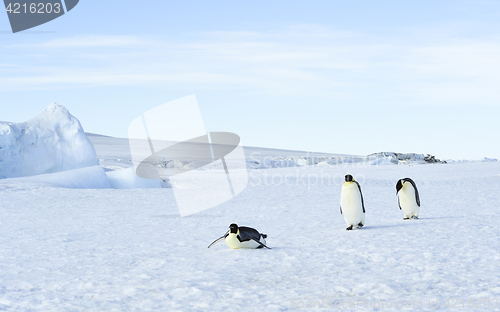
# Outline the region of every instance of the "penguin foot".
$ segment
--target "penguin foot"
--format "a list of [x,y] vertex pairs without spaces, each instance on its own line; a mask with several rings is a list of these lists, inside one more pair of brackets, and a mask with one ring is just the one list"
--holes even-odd
[[358,227],[363,227],[364,225],[361,221],[358,225]]
[[413,216],[410,218],[414,219],[418,219],[418,217],[417,216]]
[[348,230],[353,230],[353,225],[350,226],[345,229],[347,230],[350,231]]
[[404,220],[409,220],[411,218],[407,217],[404,217],[403,221]]
[[267,234],[261,234],[264,239],[267,238]]

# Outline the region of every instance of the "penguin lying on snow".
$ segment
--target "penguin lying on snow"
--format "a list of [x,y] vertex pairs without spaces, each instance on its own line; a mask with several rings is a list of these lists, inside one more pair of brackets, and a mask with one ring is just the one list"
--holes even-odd
[[342,186],[341,197],[341,202],[340,211],[344,216],[346,222],[348,226],[345,230],[350,230],[362,227],[365,223],[365,211],[363,198],[360,186],[358,182],[353,179],[352,175],[349,174],[345,176],[345,182]]
[[412,179],[408,178],[398,180],[396,187],[398,198],[398,202],[400,209],[404,214],[404,220],[413,219],[418,219],[420,204],[419,194],[415,183]]
[[246,227],[240,227],[236,224],[230,224],[230,229],[225,235],[219,238],[207,247],[209,248],[220,241],[225,240],[226,244],[232,249],[245,248],[255,249],[264,247],[270,249],[266,244],[265,237],[266,239],[268,235],[259,233],[258,231],[252,228]]

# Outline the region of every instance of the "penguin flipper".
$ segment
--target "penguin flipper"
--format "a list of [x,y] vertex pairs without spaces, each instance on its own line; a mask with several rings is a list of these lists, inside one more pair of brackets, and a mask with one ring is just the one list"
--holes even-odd
[[411,182],[414,187],[415,191],[416,202],[417,202],[418,207],[420,207],[420,201],[418,189],[416,187],[415,182],[414,184],[413,179]]
[[415,183],[411,178],[405,178],[404,180],[411,183],[415,191],[416,202],[417,202],[418,207],[420,207],[420,202],[419,193]]
[[223,240],[227,237],[227,234],[219,238],[210,244],[208,247],[209,248],[216,244],[217,243]]
[[340,207],[340,211],[342,215],[343,214],[341,205]]
[[267,246],[261,242],[257,240],[253,239],[251,240],[253,240],[259,244],[260,244],[260,246],[256,248],[264,248],[262,247],[269,249],[273,249]]
[[359,184],[357,181],[352,181],[355,182],[359,190],[361,198],[363,213],[365,213],[364,201],[360,185]]

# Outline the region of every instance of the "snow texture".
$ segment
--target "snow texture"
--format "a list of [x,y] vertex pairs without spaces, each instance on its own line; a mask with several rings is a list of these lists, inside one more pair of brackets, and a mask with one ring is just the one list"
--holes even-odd
[[[341,311],[428,311],[447,310],[466,311],[469,298],[475,305],[488,300],[491,312],[500,298],[500,237],[497,220],[499,206],[500,162],[478,162],[435,165],[376,166],[353,164],[349,166],[314,166],[250,170],[249,186],[234,199],[214,208],[183,218],[179,216],[172,189],[68,189],[37,182],[19,183],[17,179],[0,179],[0,310],[11,311],[286,311],[337,310],[335,306],[344,306]],[[347,231],[339,207],[341,184],[346,173],[352,174],[361,185],[366,207],[366,226],[361,230]],[[210,243],[225,233],[231,223],[252,227],[268,235],[267,242],[272,250],[232,250],[222,243],[208,249]],[[421,200],[420,220],[405,221],[398,207],[395,184],[402,177],[412,177],[419,189]],[[445,303],[457,298],[459,309],[450,309]],[[412,307],[395,308],[398,304]]]
[[161,188],[165,182],[161,180],[144,179],[136,175],[135,171],[133,167],[125,169],[110,171],[106,172],[110,187],[116,189],[121,189],[144,188]]
[[98,165],[94,166],[47,174],[43,174],[34,176],[4,179],[0,180],[0,184],[9,185],[9,188],[24,189],[28,188],[28,189],[40,187],[57,187],[81,189],[95,189],[110,188],[107,175],[101,166]]
[[[41,174],[36,176],[0,179],[0,311],[299,311],[322,310],[365,311],[429,311],[446,310],[467,311],[479,305],[495,312],[500,307],[500,235],[497,222],[499,209],[500,165],[498,161],[471,162],[425,165],[414,162],[395,166],[387,155],[379,155],[371,160],[359,156],[318,154],[254,148],[246,148],[247,160],[257,166],[249,169],[249,184],[241,194],[218,206],[187,217],[180,217],[172,188],[166,188],[136,179],[125,147],[112,138],[88,136],[101,142],[96,148],[101,167],[83,138],[79,123],[60,106],[51,105],[48,110],[27,123],[2,126],[2,144],[9,159],[0,166],[12,175]],[[345,221],[339,210],[341,186],[348,172],[361,184],[366,211],[365,228],[345,232]],[[225,233],[231,223],[252,227],[267,235],[267,245],[273,249],[230,249],[222,243],[208,249],[210,243]],[[421,200],[420,220],[404,220],[398,205],[395,185],[398,180],[408,176],[416,182]],[[88,153],[81,162],[74,158],[59,157],[60,153],[71,155],[70,151]],[[290,166],[260,166],[265,160],[289,161]],[[34,162],[28,171],[18,168],[29,161]],[[346,160],[333,166],[333,158]],[[40,160],[53,161],[47,168]],[[71,149],[72,140],[76,140],[75,150]]]
[[0,179],[7,178],[21,177],[58,172],[99,165],[95,150],[86,136],[79,121],[62,106],[54,103],[50,105],[43,111],[29,121],[21,123],[0,123]]

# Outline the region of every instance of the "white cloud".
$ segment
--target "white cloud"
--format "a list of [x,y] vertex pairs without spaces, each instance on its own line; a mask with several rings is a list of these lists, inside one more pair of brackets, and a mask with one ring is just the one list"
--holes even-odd
[[[252,92],[286,95],[323,95],[329,97],[355,97],[362,99],[368,92],[372,99],[382,101],[392,97],[405,98],[413,104],[457,103],[478,98],[485,104],[497,103],[500,98],[495,86],[500,85],[500,39],[453,39],[411,43],[401,38],[386,38],[382,40],[354,33],[330,30],[317,26],[301,25],[282,32],[215,32],[198,34],[196,38],[188,41],[177,41],[127,36],[95,36],[73,37],[48,41],[29,47],[7,47],[9,55],[7,62],[18,66],[11,69],[5,69],[0,77],[0,90],[81,87],[109,85],[127,86],[136,85],[152,85],[191,89],[195,88],[246,89]],[[25,63],[27,54],[36,55],[33,61]],[[106,49],[113,46],[120,49]],[[15,52],[21,56],[11,56]]]

